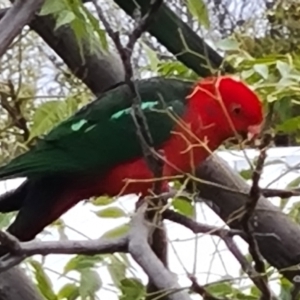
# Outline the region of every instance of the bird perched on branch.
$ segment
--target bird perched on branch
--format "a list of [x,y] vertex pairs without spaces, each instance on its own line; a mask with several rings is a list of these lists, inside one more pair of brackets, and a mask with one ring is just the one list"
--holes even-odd
[[[127,84],[122,84],[108,91],[54,128],[31,149],[0,168],[0,179],[23,177],[27,178],[23,184],[15,190],[4,195],[0,200],[0,212],[18,211],[16,218],[7,231],[22,241],[31,240],[47,226],[80,201],[95,196],[105,195],[114,196],[134,193],[147,195],[152,186],[153,175],[143,157],[143,152],[132,115],[132,103],[134,94]],[[141,99],[141,108],[146,118],[153,141],[155,150],[163,150],[164,165],[162,174],[164,179],[163,187],[167,189],[167,179],[179,174],[187,174],[197,165],[206,158],[226,140],[237,133],[254,135],[258,134],[263,120],[262,105],[257,95],[244,83],[227,76],[206,78],[197,82],[188,82],[175,79],[154,78],[136,81],[135,84]]]

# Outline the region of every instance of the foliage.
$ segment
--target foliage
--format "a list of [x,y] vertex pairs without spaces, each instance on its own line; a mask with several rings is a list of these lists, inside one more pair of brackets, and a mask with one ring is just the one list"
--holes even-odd
[[[267,13],[268,26],[262,37],[253,36],[251,29],[245,25],[237,29],[234,34],[219,40],[213,44],[237,70],[237,74],[258,92],[268,112],[266,130],[275,133],[281,132],[290,136],[293,145],[298,145],[300,138],[300,89],[299,26],[294,20],[299,16],[299,8],[292,4],[288,6],[278,4],[269,9]],[[92,97],[85,87],[64,70],[57,68],[57,60],[50,60],[52,69],[58,82],[54,96],[47,100],[40,96],[37,82],[46,75],[39,72],[44,63],[38,60],[31,66],[26,64],[26,59],[34,48],[41,47],[41,41],[37,41],[29,34],[26,38],[15,44],[10,55],[13,59],[5,61],[1,70],[4,74],[0,79],[12,78],[12,84],[18,92],[15,100],[21,103],[21,112],[28,121],[30,136],[25,142],[22,138],[22,130],[15,127],[7,112],[3,112],[0,119],[1,133],[1,143],[0,158],[4,162],[26,150],[36,138],[41,137],[57,124],[89,101]],[[109,275],[115,292],[121,300],[139,300],[145,297],[145,282],[139,278],[130,258],[123,254],[90,256],[80,255],[69,257],[60,276],[68,280],[58,290],[54,288],[43,262],[31,258],[25,264],[30,267],[37,286],[44,297],[49,300],[62,299],[96,299],[97,292],[106,288],[105,284],[106,278],[101,277],[96,270],[105,269]],[[67,25],[72,28],[82,49],[85,43],[100,43],[105,51],[109,49],[105,31],[100,28],[99,22],[80,0],[47,0],[39,15],[52,15],[56,21],[56,31]],[[155,43],[146,37],[143,43],[138,44],[144,61],[136,66],[141,74],[152,74],[196,80],[197,75],[170,55],[166,58]],[[99,224],[107,220],[121,222],[112,229],[108,230],[101,236],[107,238],[119,237],[127,233],[129,228],[128,221],[130,215],[117,204],[116,199],[106,197],[98,197],[89,202],[95,215],[100,218]],[[217,297],[227,297],[237,299],[258,299],[258,291],[252,285],[249,289],[235,283],[231,277],[217,282],[208,282],[205,287]],[[211,27],[211,13],[205,1],[187,0],[179,3],[193,16],[189,22],[198,22],[197,26],[208,31]],[[177,196],[170,203],[171,208],[184,215],[194,217],[197,212],[195,204]],[[280,288],[280,297],[285,300],[291,288],[289,283],[276,274]],[[300,223],[300,205],[296,202],[289,210],[288,215],[297,222]],[[13,106],[14,95],[8,85],[4,84],[0,86],[1,98],[6,95]],[[10,221],[11,215],[0,215],[0,227],[6,226]],[[61,233],[60,238],[68,237],[65,224],[56,222]],[[251,170],[245,168],[240,174],[247,180],[251,178]],[[299,177],[289,183],[287,187],[298,187],[300,183]],[[285,209],[290,200],[282,198],[280,208]],[[52,57],[48,48],[46,52],[35,56]],[[24,62],[20,62],[17,58],[22,49]],[[51,95],[51,87],[45,93]],[[139,52],[134,59],[138,60]]]

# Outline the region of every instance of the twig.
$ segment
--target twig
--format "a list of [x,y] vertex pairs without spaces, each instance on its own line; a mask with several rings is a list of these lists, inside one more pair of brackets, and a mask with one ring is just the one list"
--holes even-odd
[[[133,111],[132,116],[143,153],[146,162],[149,168],[152,172],[154,178],[161,178],[163,174],[164,161],[159,157],[164,155],[164,153],[157,154],[155,150],[153,141],[146,118],[141,108],[141,98],[133,80],[134,75],[131,62],[132,54],[137,41],[148,28],[163,3],[163,0],[151,0],[149,6],[147,13],[140,19],[132,32],[129,36],[127,45],[124,48],[120,39],[119,33],[113,31],[109,23],[106,19],[101,9],[96,0],[92,0],[100,20],[101,20],[108,34],[114,43],[122,61],[125,72],[125,82],[129,87],[133,96],[132,107]],[[161,217],[158,212],[160,208],[165,204],[165,201],[161,199],[157,199],[151,203],[151,207],[156,209],[147,213],[147,218],[155,223],[156,227],[151,234],[152,238],[150,242],[155,253],[161,260],[166,265],[167,241],[164,237],[165,230],[161,221]],[[153,182],[153,190],[154,194],[160,195],[162,190],[162,181],[158,180]],[[156,247],[152,241],[157,240],[158,238],[160,246]],[[150,281],[148,287],[153,285]]]
[[[2,107],[5,109],[11,118],[14,126],[18,128],[23,131],[23,141],[26,142],[30,134],[30,132],[27,125],[27,122],[21,111],[21,101],[18,97],[18,92],[16,92],[13,83],[9,80],[7,84],[7,85],[9,89],[9,94],[3,93],[5,92],[0,92],[0,99]],[[10,103],[8,99],[10,96],[12,104]]]
[[81,254],[92,255],[106,253],[127,252],[128,236],[115,239],[81,240],[83,241],[66,241],[44,242],[40,241],[20,242],[14,237],[1,231],[0,238],[2,243],[5,239],[4,245],[9,248],[10,252],[1,258],[0,263],[0,272],[7,270],[21,262],[28,257],[37,254],[43,255],[44,256],[50,254]]
[[[137,130],[137,134],[140,141],[144,156],[147,163],[155,178],[160,178],[162,174],[162,170],[163,164],[152,148],[153,146],[153,142],[145,116],[141,108],[141,99],[133,81],[133,71],[131,63],[131,59],[134,47],[137,41],[146,30],[153,20],[157,11],[158,11],[164,0],[151,0],[150,3],[148,12],[141,18],[137,25],[129,36],[127,45],[124,48],[120,39],[119,33],[113,31],[109,23],[106,19],[101,9],[96,0],[91,0],[96,8],[97,13],[107,32],[113,41],[122,60],[125,72],[125,82],[129,87],[133,95],[133,118],[135,122]],[[154,192],[159,194],[160,190],[159,186],[161,182],[157,181],[154,185]]]
[[149,246],[148,239],[151,229],[154,225],[146,220],[145,217],[148,205],[145,201],[140,207],[135,215],[132,219],[131,226],[129,233],[122,237],[114,239],[100,239],[94,240],[46,242],[40,241],[20,242],[15,238],[8,234],[0,231],[0,241],[4,242],[4,246],[8,247],[10,252],[2,257],[0,261],[0,273],[18,264],[28,257],[37,254],[43,255],[54,254],[81,254],[90,255],[119,252],[130,253],[137,262],[144,270],[149,277],[159,289],[160,294],[164,293],[171,300],[190,300],[188,293],[181,288],[174,277],[165,267]]
[[268,189],[261,189],[261,192],[264,197],[269,198],[273,197],[288,198],[298,196],[300,196],[300,189],[298,188],[287,190],[289,189],[272,189],[266,188]]
[[20,0],[16,0],[11,8],[7,12],[4,16],[0,21],[0,57],[5,53],[13,40],[21,31],[25,25],[29,23],[29,22],[34,16],[35,12],[39,10],[45,1],[46,0],[25,0],[27,1]]
[[247,241],[249,245],[249,252],[253,258],[255,271],[262,275],[261,285],[261,289],[264,299],[271,299],[272,296],[268,284],[263,258],[260,252],[257,241],[253,233],[253,228],[250,222],[251,217],[252,217],[257,204],[261,196],[261,191],[259,185],[259,183],[265,160],[267,156],[266,152],[269,145],[271,141],[271,136],[268,136],[262,140],[262,144],[260,146],[260,152],[255,169],[252,176],[252,185],[250,189],[249,195],[249,199],[245,205],[244,212],[240,220],[241,225],[247,237]]
[[151,249],[148,242],[148,238],[153,224],[146,221],[145,219],[145,215],[147,208],[147,203],[143,203],[137,211],[136,215],[132,218],[131,229],[129,233],[129,237],[128,250],[131,254],[135,261],[138,263],[153,282],[160,292],[161,293],[165,292],[165,295],[168,295],[168,299],[173,300],[191,300],[186,291],[181,290],[181,289],[174,277],[164,266],[162,262],[156,256]]
[[[256,272],[237,246],[233,239],[233,237],[237,235],[245,238],[245,233],[239,230],[221,228],[200,223],[197,222],[185,216],[171,210],[165,210],[163,213],[163,217],[178,224],[180,224],[191,230],[194,234],[200,233],[212,235],[220,237],[224,242],[229,250],[237,260],[240,264],[243,270],[250,278],[260,291],[264,294],[265,292],[265,286],[264,281],[261,276],[258,272]],[[274,238],[277,236],[268,235]],[[258,235],[257,233],[253,235]]]
[[231,229],[231,230],[214,226],[209,225],[201,223],[199,223],[183,215],[174,211],[167,209],[162,214],[163,218],[184,226],[190,229],[194,234],[200,233],[207,234],[215,236],[222,238],[226,236],[228,237],[232,237],[238,235],[238,236],[242,236],[244,235],[243,231],[239,230]]
[[196,278],[191,274],[188,275],[188,276],[192,283],[191,288],[191,290],[195,293],[200,294],[198,295],[202,296],[203,300],[224,300],[229,298],[219,298],[214,296],[206,290],[203,286],[199,285]]

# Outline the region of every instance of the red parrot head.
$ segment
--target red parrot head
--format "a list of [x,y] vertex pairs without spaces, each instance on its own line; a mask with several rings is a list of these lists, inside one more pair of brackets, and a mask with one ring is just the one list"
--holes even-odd
[[233,136],[236,132],[242,135],[243,137],[248,136],[248,139],[254,139],[260,132],[264,117],[263,116],[263,111],[262,104],[257,94],[254,92],[243,82],[228,76],[221,76],[219,77],[210,77],[199,81],[190,97],[198,104],[199,110],[211,116],[209,118],[213,119],[216,126],[216,130],[220,130],[227,137]]

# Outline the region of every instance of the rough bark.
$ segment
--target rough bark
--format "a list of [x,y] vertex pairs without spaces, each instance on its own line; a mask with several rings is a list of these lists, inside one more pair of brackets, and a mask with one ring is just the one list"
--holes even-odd
[[36,287],[31,281],[25,274],[22,269],[18,267],[13,268],[0,274],[0,300],[43,300],[43,298],[40,294]]
[[[266,199],[261,198],[256,213],[257,220],[256,231],[263,233],[275,233],[279,239],[271,237],[258,237],[258,241],[260,249],[264,257],[270,264],[279,269],[299,262],[300,233],[299,226],[290,220]],[[220,183],[225,186],[231,187],[236,186],[243,190],[248,190],[249,188],[245,182],[240,178],[238,174],[230,169],[223,160],[214,158],[208,160],[198,168],[198,175],[200,178]],[[33,23],[32,28],[39,32],[43,38],[62,58],[74,72],[76,72],[76,66],[82,66],[82,61],[79,54],[75,55],[79,48],[74,47],[75,43],[63,43],[67,37],[72,39],[70,30],[68,34],[65,28],[63,32],[64,36],[63,41],[59,42],[58,31],[54,35],[50,29],[45,31],[41,29],[46,23],[35,24]],[[219,215],[226,221],[233,212],[246,202],[246,197],[237,194],[233,194],[207,185],[199,185],[202,197],[209,199],[215,204],[214,208]],[[0,294],[0,299],[6,300],[29,299],[39,299],[30,295],[31,288],[28,283],[18,269],[13,269],[0,275],[0,291],[10,291],[10,293]],[[85,62],[92,58],[93,63],[86,76],[79,72],[75,73],[96,93],[103,91],[103,82],[98,78],[111,78],[111,82],[107,82],[108,85],[115,83],[122,72],[114,72],[118,67],[116,63],[111,70],[109,62],[104,69],[102,64],[103,60],[88,56]],[[283,273],[291,280],[298,271]],[[173,40],[175,45],[179,35],[173,36],[172,35],[168,38]],[[237,223],[232,222],[229,226],[237,228]],[[197,69],[197,67],[187,63],[190,68]],[[161,37],[160,42],[165,45],[165,42]],[[167,19],[164,19],[164,26],[166,26]],[[54,28],[49,25],[49,28]]]
[[25,1],[21,0],[16,0],[11,8],[7,12],[1,20],[0,23],[0,57],[5,53],[7,49],[10,45],[13,40],[21,31],[26,24],[33,18],[36,11],[40,9],[45,0],[29,0]]
[[[261,253],[266,260],[273,266],[279,270],[293,266],[300,262],[300,226],[291,220],[268,200],[261,196],[251,221],[255,232],[265,234],[256,236]],[[224,190],[215,186],[199,183],[198,187],[200,191],[199,194],[202,198],[208,199],[213,202],[212,209],[232,228],[241,229],[238,221],[229,221],[233,213],[244,206],[248,199],[248,196]],[[203,180],[213,182],[232,189],[248,193],[250,188],[241,176],[231,169],[225,161],[216,156],[209,159],[198,167],[197,172],[197,176]],[[300,271],[295,268],[295,270],[282,272],[291,282],[296,275],[300,275]],[[269,234],[275,234],[271,237]]]
[[[255,215],[255,230],[262,233],[275,233],[279,239],[265,236],[258,237],[258,244],[264,258],[273,266],[279,269],[285,268],[300,262],[300,227],[290,219],[265,198],[261,197]],[[212,49],[177,16],[165,5],[163,11],[156,17],[156,22],[149,30],[168,50],[174,54],[182,53],[185,49],[185,45],[182,42],[182,38],[177,33],[179,28],[185,28],[181,32],[189,48],[195,52],[185,56],[181,55],[176,56],[179,60],[201,76],[206,76],[207,73],[201,64],[206,63],[200,57],[207,57],[213,67],[219,67],[223,59]],[[231,170],[224,160],[217,158],[209,159],[200,166],[197,171],[197,176],[202,179],[228,187],[249,191],[249,187],[236,171]],[[238,209],[242,207],[247,200],[247,197],[237,194],[233,194],[209,185],[199,184],[200,192],[200,196],[213,202],[213,207],[218,215],[225,221]],[[131,0],[125,1],[119,0],[115,0],[129,15],[133,15],[136,4],[142,7],[143,12],[149,4],[149,0]],[[282,272],[289,280],[293,280],[294,276],[300,274],[299,270]],[[226,72],[233,73],[233,67],[226,66]],[[228,225],[233,228],[239,227],[236,221]],[[163,28],[167,30],[161,33],[162,27],[160,24],[164,24]]]
[[114,52],[107,52],[100,47],[93,47],[93,52],[89,47],[92,41],[82,41],[83,47],[83,56],[81,55],[79,46],[73,31],[66,25],[59,28],[58,30],[54,31],[55,25],[55,20],[49,16],[40,17],[40,16],[34,19],[30,24],[30,28],[36,32],[62,59],[69,68],[71,72],[85,83],[95,95],[98,95],[110,86],[115,84],[123,80],[125,75],[124,70],[119,55]]
[[[105,53],[99,48],[96,52],[92,52],[86,46],[84,49],[84,59],[80,56],[78,44],[71,29],[66,26],[54,32],[54,27],[55,23],[51,17],[37,17],[30,23],[30,27],[38,33],[44,40],[64,61],[73,73],[85,83],[95,94],[99,94],[104,90],[120,81],[124,79],[124,72],[119,58],[116,54]],[[40,294],[31,280],[25,274],[21,268],[16,267],[0,274],[0,300],[42,300],[43,298]],[[8,9],[2,9],[0,12],[0,18],[4,16]]]
[[[227,63],[222,64],[223,58],[215,51],[200,37],[167,6],[167,0],[165,2],[157,13],[155,22],[153,22],[148,31],[162,44],[182,62],[191,69],[202,76],[209,76],[215,70],[220,70],[221,65],[224,72],[232,72],[235,70]],[[140,9],[143,15],[147,12],[150,1],[148,0],[114,0],[125,12],[131,16],[135,14],[135,9]]]

